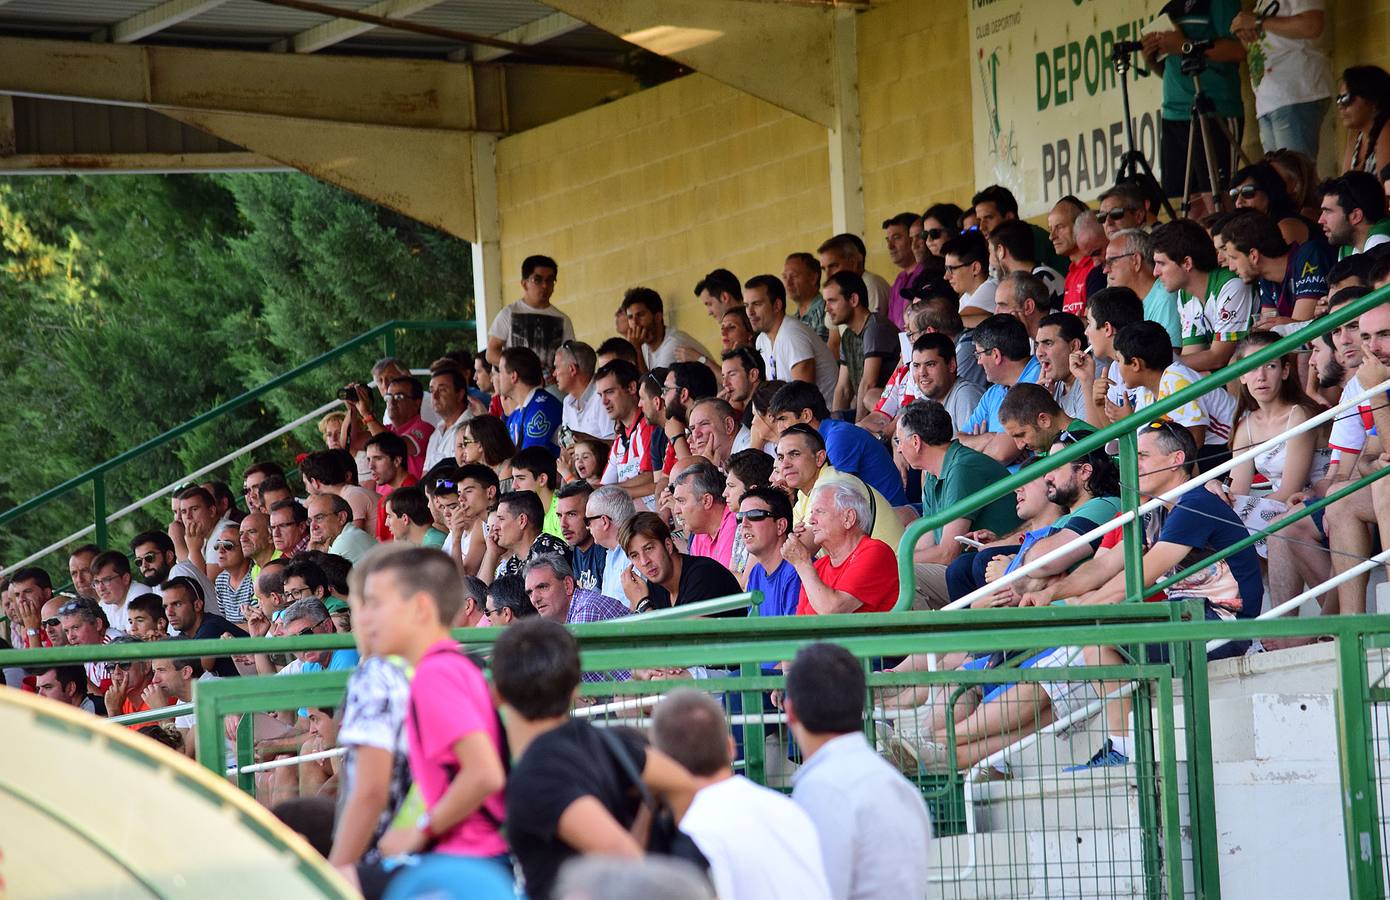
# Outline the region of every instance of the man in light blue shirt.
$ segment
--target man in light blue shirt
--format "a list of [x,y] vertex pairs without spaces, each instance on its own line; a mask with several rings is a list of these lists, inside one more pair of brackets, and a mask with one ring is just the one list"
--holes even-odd
[[1034,355],[1025,326],[1017,317],[1005,314],[996,314],[987,318],[976,327],[974,337],[976,358],[986,373],[990,386],[984,393],[967,422],[955,424],[961,443],[1007,465],[1020,455],[1018,447],[1005,430],[997,412],[1009,388],[1019,383],[1037,383],[1041,377],[1041,364]]
[[593,491],[588,497],[585,518],[591,535],[596,543],[604,548],[606,552],[600,593],[627,604],[628,600],[622,586],[622,576],[631,563],[618,541],[618,534],[622,527],[636,512],[634,501],[623,487],[616,485],[604,485]]
[[862,663],[841,646],[815,642],[802,648],[795,658],[787,675],[784,704],[790,728],[806,760],[793,778],[792,799],[809,815],[817,830],[832,898],[918,898],[928,894],[928,860],[932,835],[931,819],[918,789],[875,752],[864,736],[865,678]]
[[1121,230],[1114,235],[1106,249],[1103,263],[1109,287],[1127,287],[1143,300],[1143,319],[1161,324],[1169,335],[1175,350],[1182,347],[1181,322],[1177,298],[1154,277],[1153,242],[1148,233],[1136,228]]

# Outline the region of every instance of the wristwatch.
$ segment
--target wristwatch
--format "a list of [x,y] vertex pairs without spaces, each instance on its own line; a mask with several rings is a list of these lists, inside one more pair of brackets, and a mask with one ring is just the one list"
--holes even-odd
[[420,815],[416,822],[416,829],[424,835],[427,840],[433,841],[436,837],[432,830],[430,814],[426,812]]

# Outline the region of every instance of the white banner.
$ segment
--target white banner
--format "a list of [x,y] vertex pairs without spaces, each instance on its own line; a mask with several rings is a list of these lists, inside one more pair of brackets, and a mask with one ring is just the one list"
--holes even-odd
[[[1152,20],[1162,0],[969,0],[976,188],[998,183],[1010,189],[1018,199],[1023,218],[1047,213],[1059,198],[1071,194],[1088,201],[1115,182],[1127,145],[1119,76],[1111,56],[1117,43],[1135,41]],[[1160,74],[1149,74],[1143,56],[1134,52],[1129,73],[1131,117],[1136,145],[1157,171],[1162,89]]]

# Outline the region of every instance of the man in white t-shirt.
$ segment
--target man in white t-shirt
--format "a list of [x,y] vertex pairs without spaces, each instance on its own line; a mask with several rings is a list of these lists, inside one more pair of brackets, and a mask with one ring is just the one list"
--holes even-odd
[[685,688],[669,692],[652,713],[651,738],[654,747],[677,761],[694,776],[697,791],[679,828],[692,838],[710,863],[710,872],[718,897],[731,899],[756,898],[763,900],[818,900],[830,897],[817,831],[810,817],[789,798],[732,772],[734,745],[720,705],[705,692]]
[[1333,90],[1329,58],[1322,38],[1325,30],[1325,0],[1282,0],[1272,6],[1276,13],[1259,17],[1255,11],[1240,11],[1230,24],[1231,33],[1246,46],[1262,147],[1267,153],[1280,149],[1295,150],[1314,160],[1318,158],[1319,136]]
[[504,307],[494,319],[488,333],[487,358],[494,365],[500,364],[502,350],[507,347],[526,347],[532,350],[544,361],[550,361],[561,342],[575,338],[570,318],[550,304],[557,280],[559,265],[549,256],[533,255],[523,261],[521,276],[522,297]]
[[810,328],[796,318],[786,315],[786,290],[781,280],[771,275],[758,275],[748,280],[744,287],[745,310],[758,336],[755,343],[767,366],[766,375],[768,379],[786,381],[799,380],[816,385],[826,399],[827,404],[831,403],[838,375],[838,366],[826,343]]
[[571,341],[561,345],[554,354],[554,370],[557,386],[562,393],[562,422],[578,440],[588,435],[610,442],[615,433],[613,422],[604,409],[594,383],[594,373],[597,367],[597,357],[593,348],[585,342]]
[[679,361],[676,350],[686,347],[698,356],[698,360],[717,371],[717,366],[711,360],[716,359],[704,346],[684,332],[667,326],[664,320],[664,303],[659,293],[647,287],[634,287],[625,292],[622,308],[627,317],[627,330],[624,336],[636,347],[640,349],[642,366],[647,370],[660,367],[668,367]]

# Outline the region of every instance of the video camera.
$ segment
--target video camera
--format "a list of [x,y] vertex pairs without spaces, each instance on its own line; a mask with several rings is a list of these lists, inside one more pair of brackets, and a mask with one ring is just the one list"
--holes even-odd
[[1206,54],[1214,45],[1213,39],[1195,42],[1188,42],[1183,45],[1180,66],[1181,71],[1185,76],[1192,77],[1200,76],[1206,69],[1208,64]]

